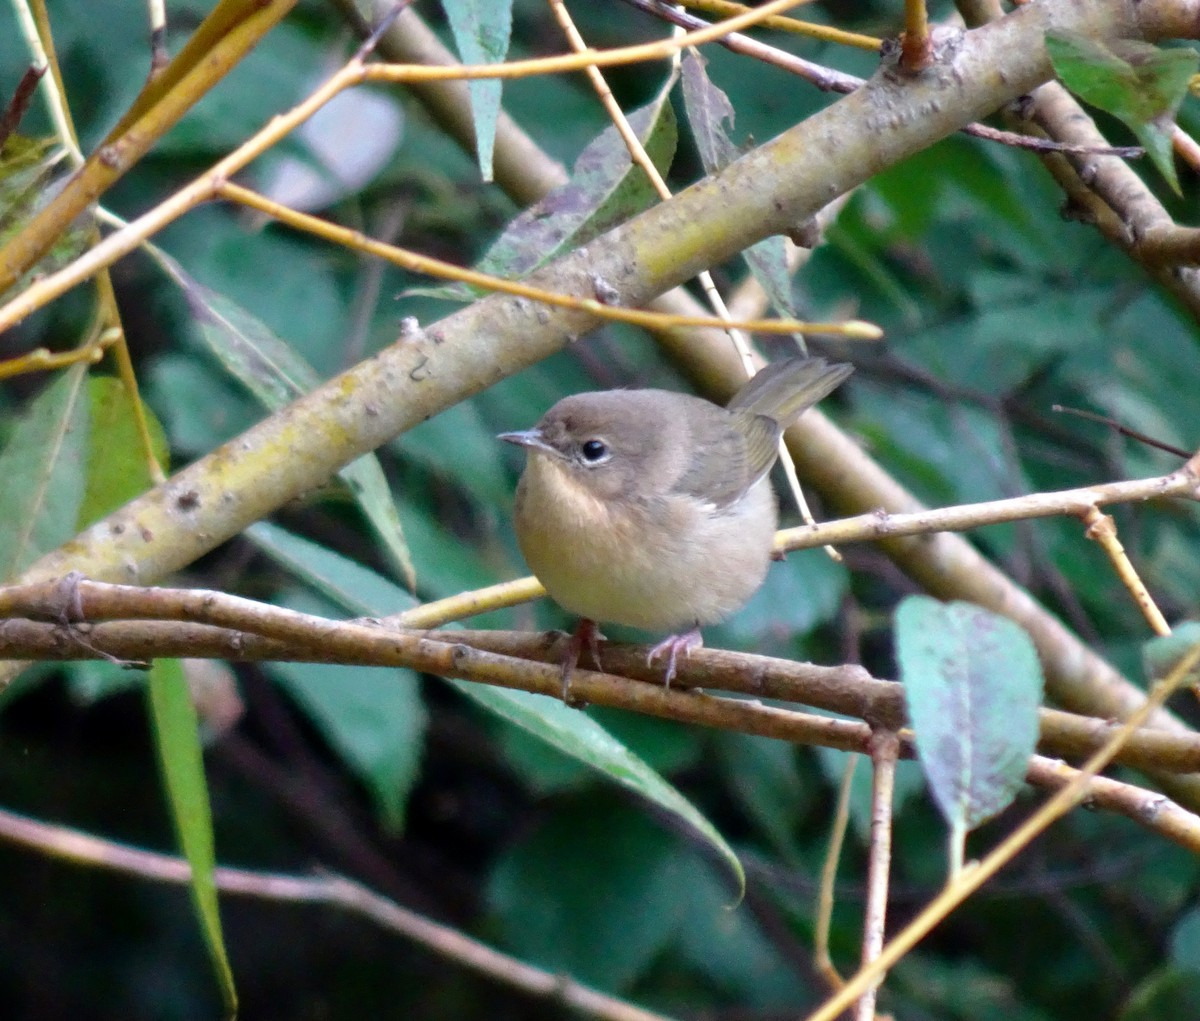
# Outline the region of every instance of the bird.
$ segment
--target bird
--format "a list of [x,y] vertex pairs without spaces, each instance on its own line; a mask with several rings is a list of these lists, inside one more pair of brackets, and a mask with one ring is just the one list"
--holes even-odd
[[569,701],[570,677],[586,644],[598,663],[599,623],[613,623],[671,635],[648,652],[649,664],[665,657],[665,685],[675,676],[679,657],[702,645],[701,626],[721,621],[744,605],[762,584],[773,553],[778,511],[768,474],[777,457],[781,432],[852,374],[852,365],[795,357],[773,362],[751,378],[725,407],[693,395],[657,389],[621,389],[570,395],[555,403],[530,430],[501,433],[498,438],[525,448],[527,460],[516,490],[514,522],[517,541],[527,564],[556,603],[580,619],[563,658],[563,700]]

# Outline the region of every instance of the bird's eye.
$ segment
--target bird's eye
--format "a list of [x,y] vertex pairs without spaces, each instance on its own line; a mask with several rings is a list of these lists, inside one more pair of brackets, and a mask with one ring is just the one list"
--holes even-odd
[[585,461],[595,464],[607,459],[609,452],[608,446],[602,441],[598,439],[589,439],[583,443],[580,449]]

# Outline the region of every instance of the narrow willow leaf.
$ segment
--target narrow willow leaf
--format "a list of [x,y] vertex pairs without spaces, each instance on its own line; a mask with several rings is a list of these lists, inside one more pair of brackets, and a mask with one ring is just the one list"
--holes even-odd
[[[484,272],[511,278],[524,276],[568,249],[574,249],[652,205],[658,196],[642,169],[632,162],[628,149],[615,127],[610,126],[585,147],[574,164],[570,181],[515,218],[487,252],[477,268]],[[673,81],[669,80],[651,102],[627,116],[631,127],[656,168],[665,174],[674,156],[677,142],[677,125],[668,95]]]
[[[469,699],[613,781],[635,791],[689,825],[720,853],[744,889],[744,873],[734,852],[708,820],[669,783],[592,718],[549,697],[482,684],[454,680],[450,682]],[[365,568],[273,525],[259,522],[246,533],[267,552],[354,616],[383,617],[403,608],[400,597],[412,600]]]
[[85,486],[85,466],[89,426],[86,387],[87,366],[79,363],[58,375],[32,402],[16,422],[0,460],[0,580],[14,577],[44,552],[53,549],[76,533],[76,526]]
[[[421,697],[419,676],[413,671],[399,668],[354,667],[334,664],[281,662],[267,665],[268,671],[301,707],[329,744],[370,791],[384,827],[395,834],[403,831],[408,799],[417,780],[428,719]],[[289,601],[291,607],[311,613],[315,608]]]
[[1189,48],[1162,49],[1137,40],[1119,40],[1108,45],[1077,33],[1059,32],[1046,34],[1046,46],[1056,73],[1067,87],[1085,101],[1116,116],[1132,130],[1159,170],[1179,195],[1180,189],[1173,158],[1172,135],[1176,114],[1200,62],[1200,54]]
[[[687,116],[705,170],[709,175],[720,171],[741,154],[724,126],[727,121],[731,131],[735,120],[734,108],[725,92],[713,84],[706,71],[707,61],[696,51],[689,49],[682,62],[682,88]],[[752,273],[779,314],[792,318],[797,317],[791,293],[791,275],[787,263],[787,247],[783,236],[766,238],[742,253]]]
[[[154,255],[162,268],[180,286],[198,323],[203,340],[220,363],[271,412],[315,388],[321,383],[314,369],[263,322],[236,303],[196,281],[174,260],[158,250]],[[386,552],[410,589],[415,588],[415,568],[381,464],[373,454],[367,454],[338,472],[382,543]]]
[[224,1001],[231,1013],[236,1011],[237,997],[232,973],[223,940],[214,875],[215,855],[211,813],[205,777],[198,720],[179,660],[156,660],[150,671],[148,689],[151,717],[165,791],[181,848],[191,868],[191,892],[193,903]]
[[[507,54],[512,24],[512,0],[443,0],[443,7],[463,63],[473,65],[503,62]],[[490,182],[493,176],[492,166],[494,138],[500,107],[502,84],[500,79],[475,79],[468,82],[476,139],[477,156],[483,181]]]
[[[98,520],[152,487],[154,483],[141,437],[138,431],[131,400],[120,380],[114,377],[93,375],[89,380],[88,389],[91,421],[85,491],[77,523],[79,530]],[[150,454],[164,470],[168,462],[169,450],[163,428],[149,407],[142,403],[152,448]]]
[[[56,194],[72,171],[72,164],[56,136],[32,138],[14,134],[9,136],[0,150],[0,247],[16,234],[34,214]],[[37,279],[56,271],[82,254],[91,244],[91,227],[87,218],[79,218],[59,233],[49,251],[24,273],[8,291],[0,291],[0,298],[6,299],[22,291]]]
[[296,535],[268,521],[259,521],[243,533],[264,552],[319,595],[355,617],[381,617],[402,611],[418,604],[413,596],[382,575],[308,539]]
[[954,831],[964,833],[1006,808],[1022,785],[1028,760],[1036,745],[1043,677],[1033,642],[1019,624],[972,604],[957,602],[945,604],[921,595],[904,599],[896,613],[897,655],[919,759],[936,803]]
[[745,874],[735,852],[711,823],[674,787],[592,718],[549,696],[452,679],[452,684],[466,697],[549,744],[561,752],[593,768],[611,780],[633,791],[683,821],[713,847],[727,863],[739,886],[739,900],[745,889]]
[[[301,707],[324,737],[370,790],[385,826],[398,833],[403,828],[408,797],[417,778],[428,715],[421,700],[419,674],[409,669],[351,667],[325,664],[279,663],[268,666],[272,675]],[[384,616],[416,604],[412,596],[382,576],[334,552],[267,522],[258,522],[244,534],[296,577],[319,599],[288,598],[287,605],[302,612],[330,615],[339,610],[359,616]]]
[[[588,241],[650,207],[658,196],[642,169],[632,162],[628,149],[615,127],[609,126],[585,147],[573,167],[571,180],[513,219],[475,267],[479,271],[514,280],[525,276],[557,256]],[[665,174],[673,159],[677,143],[677,123],[668,97],[674,81],[671,77],[651,102],[628,115],[629,124],[656,168]],[[460,284],[445,287],[411,288],[406,293],[469,301],[483,291]]]

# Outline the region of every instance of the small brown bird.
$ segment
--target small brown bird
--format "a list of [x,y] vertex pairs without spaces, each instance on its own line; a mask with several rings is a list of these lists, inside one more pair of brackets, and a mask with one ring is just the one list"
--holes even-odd
[[586,642],[595,654],[598,622],[613,622],[647,630],[677,632],[650,651],[649,662],[666,655],[666,684],[675,674],[677,657],[702,644],[699,626],[719,621],[739,609],[762,584],[772,555],[778,508],[767,475],[776,460],[780,433],[854,371],[850,365],[795,358],[771,364],[752,378],[725,408],[694,396],[654,389],[605,391],[568,396],[553,406],[532,430],[500,434],[499,438],[525,447],[529,456],[516,493],[515,521],[517,540],[529,566],[558,605],[582,618],[564,657],[563,696],[568,699],[570,675]]

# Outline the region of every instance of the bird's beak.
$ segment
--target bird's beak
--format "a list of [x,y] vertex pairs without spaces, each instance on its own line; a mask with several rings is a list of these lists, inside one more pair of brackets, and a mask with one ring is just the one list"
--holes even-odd
[[535,428],[529,430],[513,432],[509,432],[498,434],[497,438],[531,450],[535,450],[554,455],[558,453],[544,439],[539,429]]

